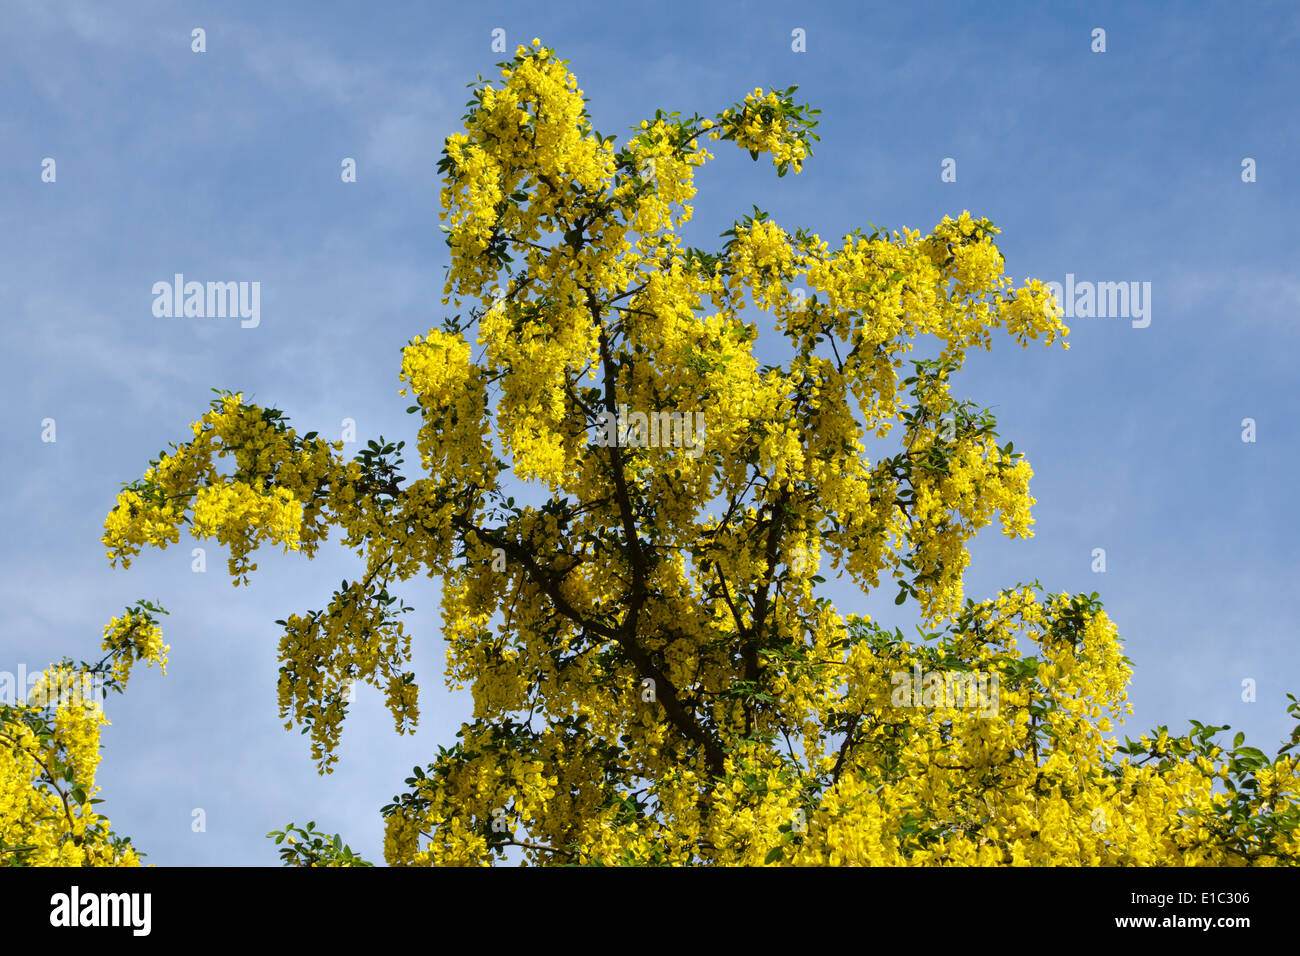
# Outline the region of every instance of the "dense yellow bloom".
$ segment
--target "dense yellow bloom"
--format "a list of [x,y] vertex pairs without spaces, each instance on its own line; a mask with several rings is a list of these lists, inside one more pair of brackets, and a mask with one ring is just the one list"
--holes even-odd
[[[833,242],[755,212],[730,228],[716,253],[683,245],[705,138],[769,156],[780,174],[803,167],[817,115],[785,91],[759,89],[710,118],[659,112],[638,124],[622,146],[595,131],[568,65],[537,41],[476,90],[462,129],[445,140],[441,219],[451,257],[443,301],[463,311],[404,347],[400,375],[419,422],[420,477],[407,483],[382,439],[348,462],[334,445],[290,429],[279,414],[224,393],[193,427],[193,438],[120,493],[103,535],[114,561],[175,542],[182,526],[230,545],[232,575],[246,581],[252,553],[265,542],[310,555],[335,524],[365,567],[321,609],[281,620],[281,714],[311,730],[312,754],[326,772],[334,761],[351,681],[381,687],[400,733],[419,719],[409,640],[388,589],[418,574],[441,577],[447,683],[472,691],[473,716],[385,812],[387,861],[403,865],[488,864],[513,847],[530,863],[783,863],[968,865],[1293,863],[1298,856],[1295,758],[1219,748],[1205,729],[1121,744],[1112,728],[1126,716],[1129,669],[1114,626],[1095,598],[1017,586],[979,603],[964,594],[969,540],[995,519],[1009,538],[1032,534],[1031,466],[997,435],[992,414],[950,393],[969,349],[991,349],[994,331],[1051,345],[1069,333],[1041,281],[1012,282],[988,219],[944,217],[932,230],[858,231]],[[817,592],[829,572],[916,601],[925,630],[915,640],[835,608]],[[784,338],[785,364],[759,361],[760,322]],[[935,339],[931,358],[909,357],[921,336]],[[502,481],[508,471],[525,486],[518,505]]]

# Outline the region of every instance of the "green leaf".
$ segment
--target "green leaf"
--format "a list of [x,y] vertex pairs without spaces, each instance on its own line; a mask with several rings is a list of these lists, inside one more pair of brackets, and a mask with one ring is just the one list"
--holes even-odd
[[764,860],[765,864],[769,864],[779,862],[783,859],[783,848],[779,846],[769,850]]

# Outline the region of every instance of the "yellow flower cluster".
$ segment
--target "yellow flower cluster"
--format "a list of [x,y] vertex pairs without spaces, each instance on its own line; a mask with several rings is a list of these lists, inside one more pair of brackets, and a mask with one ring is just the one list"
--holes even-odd
[[121,617],[115,617],[105,626],[102,648],[111,654],[113,662],[113,675],[124,685],[129,679],[134,663],[138,660],[144,660],[149,667],[157,663],[162,673],[166,673],[167,655],[171,648],[163,642],[161,628],[148,617],[129,612]]
[[[425,410],[425,422],[420,431],[418,446],[424,468],[460,485],[491,485],[495,479],[497,467],[487,430],[487,397],[482,375],[471,366],[469,345],[462,338],[434,329],[423,339],[417,335],[403,351],[401,378],[407,382]],[[404,387],[399,394],[407,395]]]
[[[188,524],[195,537],[214,537],[231,548],[229,567],[236,584],[248,581],[248,573],[257,568],[247,557],[264,541],[282,545],[285,552],[302,550],[312,555],[322,535],[321,510],[310,498],[324,481],[342,485],[346,480],[326,441],[298,442],[292,429],[282,429],[260,409],[242,404],[242,395],[226,395],[192,427],[193,440],[157,460],[134,485],[123,488],[105,521],[103,539],[110,561],[127,567],[145,544],[163,548],[179,540],[179,529]],[[216,459],[234,458],[234,474],[220,475]]]
[[[340,592],[324,614],[295,615],[284,621],[279,688],[281,715],[310,729],[313,754],[323,772],[333,764],[351,681],[362,681],[383,691],[399,733],[414,727],[418,718],[417,687],[407,668],[411,646],[385,587],[387,580],[407,578],[421,566],[437,566],[448,559],[451,544],[438,516],[447,516],[451,505],[426,494],[428,485],[411,486],[401,497],[404,509],[390,514],[392,486],[366,484],[361,462],[341,460],[342,442],[329,443],[310,433],[301,437],[273,411],[244,403],[241,394],[224,394],[192,428],[193,438],[154,464],[135,485],[123,489],[105,521],[104,541],[111,561],[127,567],[145,543],[165,548],[186,526],[196,538],[213,537],[230,548],[229,570],[236,586],[258,567],[251,556],[265,542],[313,556],[333,525],[344,528],[343,544],[366,555],[367,581]],[[418,361],[407,368],[423,387],[437,389],[431,367]],[[391,519],[404,529],[396,542],[383,533]],[[233,469],[225,474],[218,468],[223,459],[233,459]]]
[[[781,99],[776,91],[768,91],[765,95],[761,88],[757,88],[746,96],[743,108],[724,110],[721,120],[734,129],[737,146],[756,152],[771,153],[773,164],[779,167],[787,165],[797,173],[801,171],[803,161],[807,155],[806,143],[794,136],[795,126],[787,121],[781,110]],[[715,139],[720,135],[716,131],[713,135]]]
[[100,761],[100,729],[108,723],[95,685],[103,679],[116,690],[124,689],[136,660],[165,669],[167,648],[151,615],[137,607],[105,625],[102,647],[107,652],[100,664],[74,666],[67,661],[51,666],[38,677],[22,697],[12,702],[0,701],[0,866],[140,866],[140,857],[128,839],[115,835],[109,820],[96,812],[101,787],[95,782]]

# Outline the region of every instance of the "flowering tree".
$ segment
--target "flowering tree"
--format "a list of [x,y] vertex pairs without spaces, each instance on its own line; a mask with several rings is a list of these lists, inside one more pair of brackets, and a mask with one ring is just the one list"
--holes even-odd
[[[949,393],[969,348],[989,349],[999,328],[1022,343],[1064,341],[1061,311],[1042,282],[1011,283],[988,219],[946,218],[929,232],[853,232],[835,247],[803,228],[790,233],[755,208],[710,252],[682,243],[706,143],[727,140],[796,174],[809,154],[818,111],[794,103],[793,90],[756,91],[712,118],[658,112],[621,145],[595,131],[568,65],[535,41],[474,92],[462,131],[445,140],[441,218],[451,256],[444,303],[462,311],[404,348],[401,375],[415,401],[422,478],[403,477],[402,443],[375,442],[350,461],[313,431],[300,436],[282,414],[221,391],[188,440],[123,489],[106,523],[104,544],[126,566],[146,543],[166,547],[182,529],[229,544],[235,584],[245,581],[263,542],[312,555],[334,526],[364,561],[364,574],[337,589],[325,608],[281,620],[281,714],[309,732],[314,758],[330,772],[352,680],[382,688],[399,733],[416,725],[417,691],[399,599],[388,590],[419,573],[442,576],[448,684],[472,687],[473,716],[385,809],[390,864],[482,864],[517,854],[530,863],[1202,864],[1294,862],[1299,852],[1296,758],[1216,743],[1219,727],[1117,741],[1111,723],[1126,713],[1127,658],[1096,595],[1046,594],[1035,582],[975,603],[962,591],[968,540],[996,517],[1008,537],[1030,535],[1029,463],[998,439],[992,414]],[[914,601],[925,627],[915,641],[859,614],[842,615],[818,590],[822,568]],[[760,364],[753,310],[765,313],[789,352],[785,364]],[[317,840],[289,862],[327,863],[339,841]],[[938,356],[902,365],[921,333],[936,338]],[[516,505],[517,488],[538,492],[538,505]]]
[[145,601],[105,625],[104,658],[93,664],[62,660],[39,675],[30,688],[15,688],[14,699],[0,691],[0,866],[140,866],[140,856],[127,837],[119,837],[95,808],[102,802],[95,776],[100,762],[100,728],[108,723],[99,694],[106,691],[123,692],[135,662],[157,663],[165,674],[167,646],[163,644],[155,613],[168,612]]

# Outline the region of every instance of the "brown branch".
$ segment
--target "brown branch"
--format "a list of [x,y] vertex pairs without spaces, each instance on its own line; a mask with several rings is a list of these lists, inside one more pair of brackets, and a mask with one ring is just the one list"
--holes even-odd
[[[609,446],[612,476],[615,486],[615,497],[621,518],[628,553],[633,573],[633,599],[625,622],[633,634],[640,608],[638,601],[644,601],[645,595],[646,562],[644,554],[641,549],[623,463],[622,451],[615,442]],[[616,387],[617,371],[610,350],[607,334],[600,316],[599,306],[593,294],[587,290],[588,303],[593,319],[600,327],[599,344],[605,375],[605,402],[607,411],[617,415],[617,402]]]
[[493,845],[504,845],[517,846],[523,848],[563,855],[571,858],[576,857],[575,853],[568,850],[552,847],[547,845],[510,839],[495,841]]
[[721,572],[719,563],[715,560],[713,563],[720,583],[725,601],[729,608],[736,623],[739,635],[744,635],[746,630],[742,618],[732,600]]
[[[753,619],[742,649],[744,668],[744,681],[756,682],[759,676],[760,666],[758,647],[764,629],[769,608],[769,590],[775,575],[776,558],[784,523],[785,513],[784,509],[790,498],[790,492],[782,489],[773,505],[773,512],[765,546],[766,572],[760,584],[755,590]],[[750,734],[753,722],[752,704],[747,704],[745,719],[745,736]]]
[[854,741],[854,735],[862,714],[859,712],[854,715],[846,729],[846,734],[838,753],[836,761],[832,770],[832,784],[838,781],[848,754]]
[[465,532],[472,532],[490,544],[500,548],[513,558],[521,563],[529,573],[532,581],[554,604],[561,613],[576,623],[610,639],[617,639],[618,633],[613,627],[589,619],[580,613],[559,591],[558,582],[543,570],[528,551],[515,542],[473,524],[460,515],[452,518],[454,526]]

